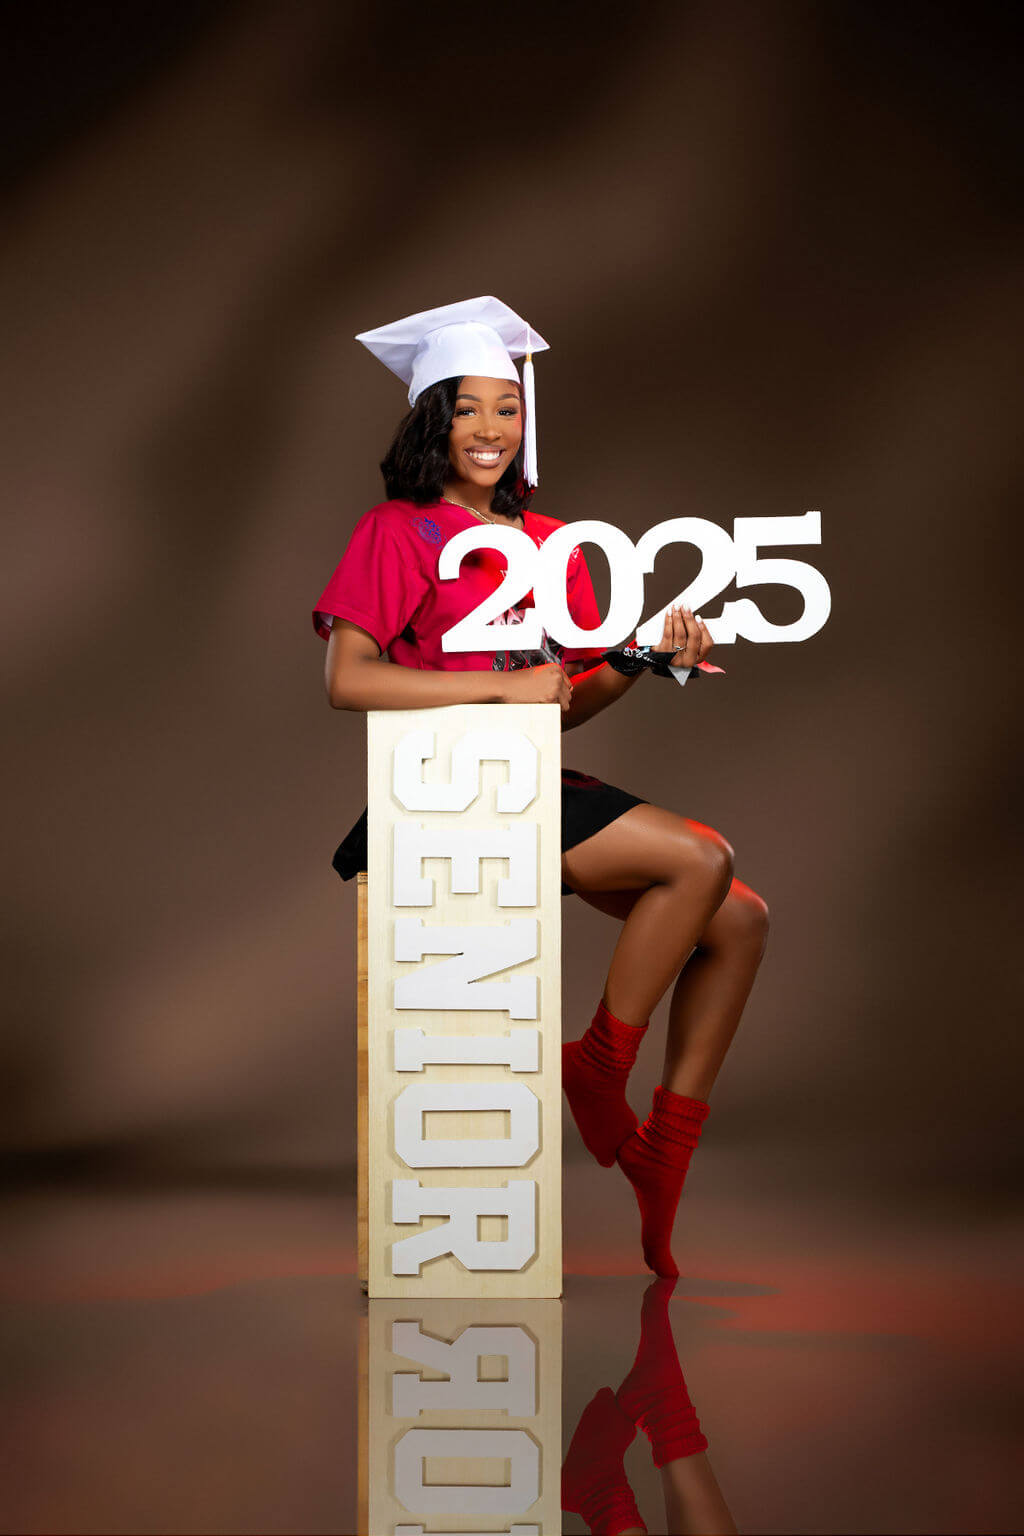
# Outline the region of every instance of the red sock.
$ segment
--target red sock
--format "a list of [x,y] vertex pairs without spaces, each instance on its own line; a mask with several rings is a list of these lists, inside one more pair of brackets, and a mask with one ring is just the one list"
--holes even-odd
[[706,1103],[675,1093],[661,1085],[655,1088],[652,1111],[643,1124],[618,1148],[617,1160],[633,1185],[641,1213],[644,1261],[659,1276],[676,1277],[679,1272],[671,1254],[670,1244],[675,1215],[690,1159],[709,1111]]
[[668,1462],[706,1450],[709,1443],[701,1430],[678,1360],[669,1316],[668,1303],[676,1283],[674,1279],[656,1279],[648,1287],[643,1298],[640,1342],[632,1368],[616,1394],[620,1406],[647,1436],[652,1446],[654,1463],[659,1469]]
[[562,1471],[561,1500],[563,1511],[581,1514],[592,1532],[608,1536],[631,1528],[648,1529],[641,1518],[623,1467],[623,1455],[635,1436],[633,1420],[619,1405],[610,1387],[603,1387],[584,1410],[572,1439]]
[[638,1119],[625,1098],[625,1085],[647,1025],[634,1026],[624,1023],[608,1011],[602,999],[588,1029],[580,1040],[565,1043],[562,1048],[563,1084],[572,1113],[585,1145],[602,1166],[612,1167],[619,1146],[636,1128]]

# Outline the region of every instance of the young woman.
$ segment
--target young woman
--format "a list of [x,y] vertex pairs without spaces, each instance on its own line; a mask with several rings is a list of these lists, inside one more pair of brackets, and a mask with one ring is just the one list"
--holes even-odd
[[[637,1193],[645,1262],[658,1276],[678,1275],[669,1242],[687,1167],[709,1110],[707,1102],[754,980],[767,938],[765,901],[733,875],[733,849],[718,831],[568,767],[562,781],[562,887],[622,923],[599,1004],[583,1038],[563,1045],[563,1083],[583,1143],[603,1167],[617,1162]],[[479,702],[558,702],[564,731],[574,729],[624,697],[639,681],[598,660],[600,648],[561,647],[543,633],[540,650],[487,654],[443,652],[440,636],[498,586],[502,569],[495,552],[475,551],[453,582],[436,580],[437,553],[451,535],[482,521],[523,529],[539,544],[562,523],[533,512],[523,463],[524,399],[506,337],[480,338],[468,325],[452,323],[424,334],[421,316],[402,358],[384,358],[404,379],[412,378],[411,406],[381,464],[388,500],[364,513],[313,615],[316,631],[327,640],[326,687],[332,707],[359,711]],[[655,1006],[672,987],[663,1074],[649,1115],[641,1125],[625,1097],[627,1079]],[[702,620],[684,606],[667,611],[659,651],[673,652],[671,668],[692,668],[705,660],[712,640]],[[588,572],[578,547],[568,564],[567,602],[578,625],[590,629],[600,621]],[[366,810],[335,853],[334,866],[345,880],[366,867]],[[432,380],[415,373],[432,346]]]

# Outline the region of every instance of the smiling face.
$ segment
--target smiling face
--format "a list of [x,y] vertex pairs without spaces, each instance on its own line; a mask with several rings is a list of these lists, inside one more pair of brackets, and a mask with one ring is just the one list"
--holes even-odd
[[522,405],[519,386],[515,381],[472,376],[461,379],[449,437],[449,461],[453,490],[472,488],[477,494],[495,487],[518,451],[523,433]]

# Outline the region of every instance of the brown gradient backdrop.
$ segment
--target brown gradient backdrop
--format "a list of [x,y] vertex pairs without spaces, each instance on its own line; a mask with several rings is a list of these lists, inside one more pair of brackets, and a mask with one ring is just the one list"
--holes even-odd
[[[364,719],[328,709],[309,611],[360,513],[382,495],[376,465],[404,403],[401,388],[351,337],[403,313],[485,291],[502,295],[553,343],[538,365],[543,512],[611,520],[635,536],[669,516],[790,515],[821,508],[824,544],[810,553],[834,593],[831,622],[807,644],[719,649],[727,674],[675,695],[653,679],[565,741],[565,760],[720,829],[774,914],[766,961],[715,1096],[718,1164],[749,1184],[776,1177],[937,1202],[1006,1188],[1021,1055],[1011,735],[1018,643],[1009,538],[1020,415],[1021,203],[1016,174],[1015,64],[999,12],[982,7],[702,3],[690,5],[392,9],[320,4],[24,9],[7,47],[1,494],[9,525],[3,612],[12,833],[4,880],[10,916],[1,1136],[21,1171],[333,1178],[353,1161],[354,901],[328,860],[365,801]],[[564,908],[566,1034],[579,1034],[599,997],[615,924],[570,898]],[[666,600],[693,568],[679,549],[660,561],[651,601]],[[638,1076],[637,1104],[658,1077],[660,1041],[649,1040]],[[798,599],[777,588],[761,599],[770,618],[795,618]]]

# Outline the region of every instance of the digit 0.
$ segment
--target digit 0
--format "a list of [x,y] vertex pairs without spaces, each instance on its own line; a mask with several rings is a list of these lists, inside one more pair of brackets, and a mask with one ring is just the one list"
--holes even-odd
[[[630,634],[643,607],[643,580],[633,543],[623,531],[604,521],[584,520],[560,527],[545,540],[540,549],[534,589],[535,601],[544,627],[555,640],[563,645],[612,647],[621,641],[623,635]],[[611,579],[611,593],[608,611],[602,623],[590,631],[578,626],[569,611],[567,597],[567,565],[573,548],[586,542],[596,544],[604,553],[608,561]]]

